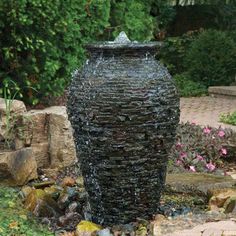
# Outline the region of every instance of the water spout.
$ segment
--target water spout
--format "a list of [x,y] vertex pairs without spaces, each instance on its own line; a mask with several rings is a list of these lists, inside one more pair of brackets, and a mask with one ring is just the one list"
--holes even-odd
[[125,44],[132,42],[130,40],[124,31],[123,31],[121,32],[120,32],[118,36],[115,38],[114,43]]

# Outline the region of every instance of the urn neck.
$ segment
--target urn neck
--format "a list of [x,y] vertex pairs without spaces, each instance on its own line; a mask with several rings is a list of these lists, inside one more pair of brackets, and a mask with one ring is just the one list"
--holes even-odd
[[120,33],[114,41],[110,41],[100,42],[89,44],[86,45],[86,48],[91,58],[101,57],[138,57],[142,58],[148,56],[146,55],[150,55],[153,56],[157,54],[163,44],[160,42],[154,42],[140,43],[136,41],[130,41],[125,32],[120,32]]
[[86,46],[87,51],[90,58],[98,58],[102,57],[104,58],[108,57],[123,58],[140,58],[153,57],[158,54],[161,46],[160,44],[156,45],[153,45],[153,47],[144,47],[146,46],[140,47],[117,47],[112,48],[104,47],[98,47],[93,44]]

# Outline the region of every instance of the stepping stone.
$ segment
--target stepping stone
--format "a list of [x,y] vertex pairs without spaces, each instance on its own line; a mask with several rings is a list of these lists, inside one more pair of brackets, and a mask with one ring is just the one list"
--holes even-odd
[[189,193],[196,194],[198,194],[207,196],[209,190],[217,189],[230,188],[232,187],[236,184],[236,180],[231,178],[231,176],[224,176],[201,173],[182,173],[178,174],[167,174],[166,182],[167,190],[169,187],[172,191]]
[[209,87],[208,90],[210,96],[217,97],[225,97],[229,98],[236,99],[236,86],[212,86],[214,87]]

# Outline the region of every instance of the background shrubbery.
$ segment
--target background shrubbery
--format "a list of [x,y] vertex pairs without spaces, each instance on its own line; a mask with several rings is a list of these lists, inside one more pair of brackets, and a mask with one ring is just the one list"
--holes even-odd
[[81,64],[84,56],[83,45],[85,41],[97,38],[103,33],[103,29],[107,26],[109,17],[109,7],[110,1],[106,0],[100,2],[92,0],[90,4],[85,0],[29,0],[2,0],[0,3],[0,67],[1,88],[5,80],[12,80],[16,82],[16,86],[12,89],[20,89],[23,100],[29,103],[34,104],[38,102],[40,98],[47,96],[56,96],[62,94],[70,78],[70,72]]
[[192,80],[200,82],[206,86],[223,85],[230,85],[234,81],[234,77],[236,73],[236,48],[235,43],[232,38],[228,37],[226,33],[214,30],[207,30],[209,31],[202,32],[196,40],[192,42],[189,49],[186,54],[185,61],[185,68]]
[[[122,30],[126,31],[129,37],[134,40],[164,40],[164,46],[158,57],[168,68],[174,78],[182,96],[193,96],[205,94],[208,85],[226,85],[230,84],[235,73],[235,50],[236,34],[234,29],[236,6],[234,0],[228,5],[219,0],[212,7],[201,5],[199,9],[206,12],[200,17],[212,17],[211,24],[201,25],[201,21],[192,23],[194,30],[189,31],[182,35],[173,35],[176,31],[169,26],[178,20],[177,14],[181,7],[170,5],[169,1],[161,0],[129,0],[125,1],[117,0],[63,0],[1,0],[0,5],[0,97],[4,84],[11,84],[12,94],[18,91],[17,96],[29,104],[36,104],[46,98],[62,95],[70,80],[72,71],[81,66],[85,57],[83,47],[85,43],[101,40],[112,40]],[[200,26],[204,28],[213,28],[216,30],[203,30]],[[16,83],[9,83],[10,79]],[[189,21],[187,26],[191,28]],[[199,23],[199,28],[195,27]]]

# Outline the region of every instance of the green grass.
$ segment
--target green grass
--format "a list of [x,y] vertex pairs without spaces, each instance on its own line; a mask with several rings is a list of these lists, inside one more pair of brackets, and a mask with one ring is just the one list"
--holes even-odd
[[20,200],[19,194],[19,190],[17,189],[5,187],[0,186],[0,236],[53,236],[54,234],[47,230],[46,226],[42,225],[38,222],[24,209]]
[[236,111],[234,112],[225,114],[221,114],[220,119],[221,122],[228,124],[235,125],[236,127]]

